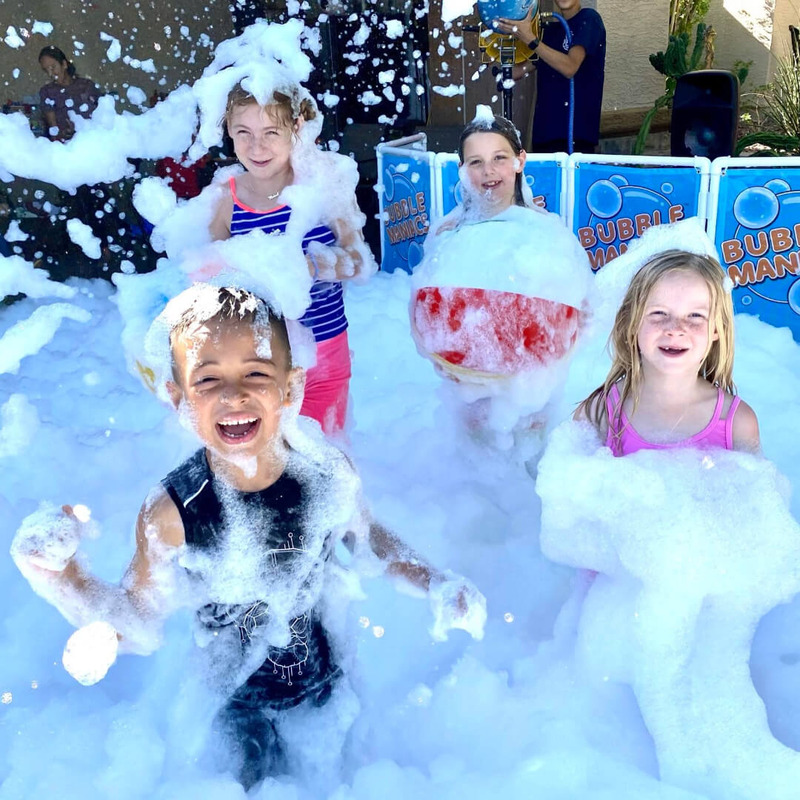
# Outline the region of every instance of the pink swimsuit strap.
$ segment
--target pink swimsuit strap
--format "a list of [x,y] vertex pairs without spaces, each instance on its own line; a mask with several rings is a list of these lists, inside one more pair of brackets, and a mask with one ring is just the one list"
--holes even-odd
[[[618,387],[613,385],[606,400],[609,423],[606,443],[617,456],[627,455],[642,449],[662,450],[689,447],[697,447],[703,449],[714,447],[720,447],[731,450],[733,446],[732,428],[734,415],[741,401],[738,395],[734,397],[725,419],[721,418],[726,392],[719,388],[717,401],[710,421],[702,430],[688,438],[677,442],[665,443],[650,442],[639,435],[620,406],[620,396]],[[614,412],[619,409],[618,417]],[[618,418],[618,424],[613,421]]]
[[255,209],[243,203],[238,197],[236,190],[235,176],[229,177],[229,186],[234,206],[238,206],[240,209],[257,214],[265,214],[276,211],[280,209],[285,208],[287,204],[283,203],[276,206],[270,209]]

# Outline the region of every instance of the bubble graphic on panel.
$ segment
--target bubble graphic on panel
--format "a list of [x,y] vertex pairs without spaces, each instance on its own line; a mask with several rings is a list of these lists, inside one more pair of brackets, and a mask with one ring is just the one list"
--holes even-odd
[[394,198],[395,190],[394,169],[390,167],[384,170],[383,189],[386,201],[392,201]]
[[592,214],[602,219],[607,219],[616,215],[622,207],[622,194],[618,185],[610,180],[606,179],[599,179],[592,184],[587,193],[586,198],[587,205]]
[[791,310],[796,314],[800,315],[800,279],[793,281],[788,293],[788,300]]
[[733,211],[736,221],[746,228],[758,230],[771,224],[776,218],[780,210],[780,203],[775,193],[766,187],[753,186],[743,190],[734,201]]
[[770,190],[777,194],[792,190],[790,185],[785,179],[772,179],[764,184],[765,188]]
[[[758,270],[760,264],[764,278],[734,293],[734,307],[738,310],[751,305],[749,312],[758,314],[764,321],[781,326],[788,325],[791,315],[787,316],[787,305],[793,314],[800,314],[800,290],[795,289],[796,281],[795,275],[800,269],[800,254],[796,245],[787,247],[800,214],[800,190],[793,190],[784,179],[775,178],[760,186],[743,189],[734,201],[734,217],[738,223],[732,236],[739,241],[746,252],[740,260],[743,265],[749,262]],[[787,304],[787,293],[795,291]],[[783,235],[776,238],[775,232],[783,230]],[[764,230],[768,225],[773,231]],[[742,207],[746,213],[739,214]],[[781,244],[776,251],[776,243]]]
[[629,183],[628,179],[624,176],[619,174],[609,176],[608,180],[615,184],[619,186],[627,186]]
[[423,246],[413,240],[409,245],[408,250],[408,261],[409,267],[413,269],[415,267],[422,261],[423,255]]
[[674,188],[673,184],[668,182],[664,182],[661,186],[661,190],[663,194],[667,195],[673,192]]

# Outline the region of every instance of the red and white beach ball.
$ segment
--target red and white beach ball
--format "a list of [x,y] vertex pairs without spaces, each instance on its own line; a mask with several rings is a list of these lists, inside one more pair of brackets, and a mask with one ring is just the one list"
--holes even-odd
[[444,376],[460,381],[487,382],[549,367],[566,359],[576,341],[591,280],[591,271],[584,249],[558,216],[541,211],[514,206],[491,220],[463,224],[426,241],[426,257],[414,273],[410,312],[413,333],[419,352],[432,361]]

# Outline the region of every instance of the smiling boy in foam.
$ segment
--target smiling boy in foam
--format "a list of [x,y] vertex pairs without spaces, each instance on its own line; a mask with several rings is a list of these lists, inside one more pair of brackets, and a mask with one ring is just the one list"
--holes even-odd
[[[222,761],[248,789],[267,775],[297,770],[308,776],[321,772],[333,777],[347,730],[359,707],[341,668],[346,587],[352,584],[333,552],[343,541],[361,569],[380,566],[430,595],[437,618],[434,633],[461,626],[480,638],[485,617],[485,600],[467,580],[438,572],[370,518],[361,499],[360,482],[349,460],[327,441],[316,426],[297,422],[305,374],[293,364],[286,324],[262,300],[243,290],[197,285],[173,298],[151,329],[150,347],[162,352],[162,388],[186,425],[200,438],[203,447],[171,473],[148,495],[137,520],[135,554],[121,584],[108,584],[93,577],[76,554],[87,525],[70,507],[41,509],[24,521],[12,544],[12,557],[35,591],[57,607],[72,624],[86,628],[100,619],[116,628],[122,649],[147,655],[159,646],[162,623],[173,610],[187,606],[195,611],[195,638],[200,648],[192,661],[212,695],[211,714]],[[304,721],[327,705],[338,722],[339,741],[331,741],[329,725],[323,747]],[[301,727],[301,737],[285,736]]]

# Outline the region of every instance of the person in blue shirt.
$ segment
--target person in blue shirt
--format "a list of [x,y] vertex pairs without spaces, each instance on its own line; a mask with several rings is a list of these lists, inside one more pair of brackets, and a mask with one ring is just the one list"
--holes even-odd
[[556,21],[544,26],[541,40],[534,35],[531,12],[521,20],[502,18],[495,21],[496,31],[513,35],[532,49],[537,59],[515,66],[512,74],[515,81],[537,72],[538,79],[531,152],[568,152],[570,87],[570,79],[574,79],[574,107],[573,152],[595,153],[598,142],[604,78],[606,31],[600,15],[593,9],[581,7],[580,0],[554,0],[555,11],[567,21],[572,41],[568,43],[563,26]]

